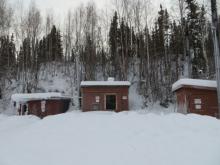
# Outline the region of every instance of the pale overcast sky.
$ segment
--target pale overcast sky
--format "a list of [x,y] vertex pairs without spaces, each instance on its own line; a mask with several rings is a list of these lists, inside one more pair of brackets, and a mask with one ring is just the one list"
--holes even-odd
[[[35,0],[35,2],[39,8],[41,8],[43,10],[49,9],[53,9],[55,13],[56,12],[59,12],[61,14],[69,9],[74,8],[78,6],[82,3],[86,4],[86,3],[91,0]],[[112,0],[93,0],[93,2],[95,2],[98,8],[102,8],[109,7],[110,1],[114,1]],[[161,3],[166,4],[166,2],[172,1],[174,0],[154,0],[151,2],[157,4]],[[23,0],[24,3],[26,5],[27,5],[34,0]],[[8,1],[15,5],[18,0],[10,0]],[[22,0],[19,0],[19,1],[23,1]]]
[[[61,17],[65,16],[68,10],[76,8],[78,6],[83,3],[85,4],[89,1],[92,1],[90,0],[35,0],[35,2],[37,5],[42,11],[44,14],[46,11],[47,10],[52,10],[56,16]],[[169,8],[173,8],[173,5],[179,0],[152,0],[153,8],[155,8],[155,12],[159,10],[159,4],[161,3],[165,6]],[[93,2],[95,2],[97,7],[101,9],[109,8],[110,4],[111,5],[110,1],[111,2],[115,0],[93,0]],[[16,4],[17,1],[23,1],[23,3],[27,6],[34,0],[9,0],[13,5]],[[206,1],[210,2],[210,0],[199,0],[197,1],[204,2]],[[220,0],[217,0],[217,2],[220,1]],[[220,10],[219,11],[220,13]]]
[[[86,3],[91,0],[35,0],[35,2],[40,9],[44,11],[43,12],[46,10],[51,9],[57,14],[61,14],[66,13],[69,9],[73,9],[83,3],[86,4]],[[93,0],[96,4],[98,8],[101,8],[107,5],[105,4],[110,0]],[[10,0],[8,1],[15,5],[17,1],[23,1],[23,3],[27,6],[34,0]]]

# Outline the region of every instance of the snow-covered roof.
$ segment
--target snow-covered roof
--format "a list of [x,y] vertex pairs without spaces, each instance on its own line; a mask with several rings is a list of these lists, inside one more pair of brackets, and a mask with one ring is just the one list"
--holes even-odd
[[209,80],[193,79],[181,79],[179,80],[173,84],[172,89],[173,92],[183,87],[184,86],[188,86],[198,88],[217,88],[217,84],[215,80]]
[[60,93],[33,93],[31,94],[14,94],[11,96],[11,100],[17,102],[26,102],[31,100],[44,99],[48,99],[53,98],[62,97],[62,94]]
[[132,84],[128,81],[82,81],[81,83],[81,87],[98,86],[129,86]]

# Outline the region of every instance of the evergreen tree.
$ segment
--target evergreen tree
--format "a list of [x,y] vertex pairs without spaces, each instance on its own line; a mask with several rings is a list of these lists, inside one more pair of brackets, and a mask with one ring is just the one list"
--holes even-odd
[[10,40],[8,38],[8,62],[7,63],[9,68],[15,67],[16,61],[16,56],[15,58],[16,50],[14,40],[14,36],[12,33]]
[[7,54],[8,44],[8,39],[6,38],[9,38],[4,36],[0,38],[0,77],[6,72],[7,62],[8,52]]
[[82,54],[82,59],[85,71],[85,80],[95,80],[96,66],[97,63],[96,58],[96,49],[93,41],[92,40],[90,35],[88,34],[87,34],[85,46],[84,50]]
[[110,26],[109,37],[110,54],[110,59],[112,67],[113,66],[112,70],[110,74],[111,76],[116,77],[117,75],[117,71],[119,70],[118,61],[118,50],[119,42],[119,38],[118,33],[119,35],[118,28],[118,16],[117,12],[115,12]]
[[157,22],[157,28],[158,28],[156,32],[157,44],[156,42],[157,48],[157,53],[159,56],[159,67],[160,65],[159,72],[159,82],[160,82],[159,86],[161,86],[165,87],[160,93],[161,96],[159,96],[161,100],[162,101],[168,100],[167,99],[170,97],[171,91],[170,85],[171,87],[171,61],[169,53],[170,37],[169,33],[170,27],[169,15],[166,9],[163,9],[162,5],[160,5],[160,11],[157,13],[159,14]]
[[63,57],[63,53],[62,40],[61,34],[60,30],[57,30],[56,37],[56,45],[55,43],[56,47],[56,61],[62,61]]
[[45,39],[44,37],[41,41],[40,39],[39,45],[37,50],[37,54],[38,56],[37,57],[39,65],[40,64],[46,62],[46,54],[44,46],[45,46]]
[[31,69],[31,66],[33,62],[31,56],[31,43],[29,38],[25,38],[20,49],[18,57],[18,61],[20,68],[24,71],[28,71],[26,70]]
[[175,21],[174,20],[171,26],[171,30],[170,45],[170,54],[172,55],[172,59],[175,63],[176,69],[175,67],[175,72],[171,74],[173,76],[172,80],[173,82],[179,79],[180,75],[182,75],[181,71],[182,71],[181,67],[182,67],[180,63],[180,58],[182,61],[184,60],[181,55],[183,55],[184,52],[183,47],[183,43],[182,34],[182,29],[180,25],[177,25]]
[[16,64],[16,59],[15,55],[16,51],[14,41],[14,36],[12,35],[11,37],[7,36],[4,36],[0,37],[0,75],[2,75],[6,73],[8,72],[6,71],[12,71]]
[[197,2],[194,0],[186,0],[187,5],[186,9],[188,10],[187,17],[188,29],[189,41],[190,51],[190,55],[192,62],[192,77],[195,78],[199,78],[201,72],[204,72],[205,68],[205,61],[202,50],[201,41],[201,32],[200,25],[201,27],[200,21],[200,17],[201,11],[199,7]]
[[58,58],[57,53],[58,55],[57,48],[57,30],[55,26],[53,26],[51,30],[51,33],[49,35],[49,42],[50,40],[49,47],[49,51],[51,56],[51,60],[54,61],[56,61]]
[[136,50],[135,40],[137,39],[135,36],[133,28],[131,29],[128,25],[128,23],[124,21],[126,19],[122,18],[119,26],[118,16],[116,11],[115,13],[112,20],[109,33],[109,37],[110,55],[110,59],[112,67],[112,71],[111,75],[115,77],[120,80],[127,80],[128,70],[129,59],[133,57],[134,57]]
[[158,24],[157,28],[158,26],[157,33],[158,31],[157,35],[159,36],[157,36],[158,44],[157,42],[158,46],[158,55],[159,53],[162,58],[165,54],[165,28],[164,30],[165,26],[164,26],[165,24],[164,19],[165,15],[165,11],[163,9],[161,4],[160,6],[160,11],[157,13],[159,14],[158,18],[158,22],[157,26]]
[[58,29],[54,26],[53,26],[50,33],[45,37],[43,37],[42,41],[41,39],[38,46],[37,55],[37,61],[40,63],[55,61],[62,61],[63,57],[62,36],[61,38],[60,30],[56,30]]

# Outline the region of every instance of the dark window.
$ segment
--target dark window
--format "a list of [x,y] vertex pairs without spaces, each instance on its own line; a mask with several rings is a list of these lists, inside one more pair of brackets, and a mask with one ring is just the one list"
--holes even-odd
[[106,110],[116,110],[116,96],[114,95],[107,95],[106,98]]

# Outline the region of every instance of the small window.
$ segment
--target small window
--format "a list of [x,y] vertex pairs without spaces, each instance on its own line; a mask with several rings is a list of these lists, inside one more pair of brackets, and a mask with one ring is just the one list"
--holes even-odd
[[201,99],[194,99],[194,103],[197,104],[201,104],[202,103]]
[[127,96],[123,96],[122,98],[123,100],[127,100],[129,98]]
[[41,101],[41,111],[44,112],[46,111],[46,101]]
[[96,99],[96,103],[99,103],[100,101],[100,96],[96,96],[95,99]]
[[196,98],[195,100],[194,98],[194,103],[196,111],[197,110],[201,110],[202,108],[202,100],[198,98]]
[[197,110],[201,110],[201,105],[195,105],[195,109]]

